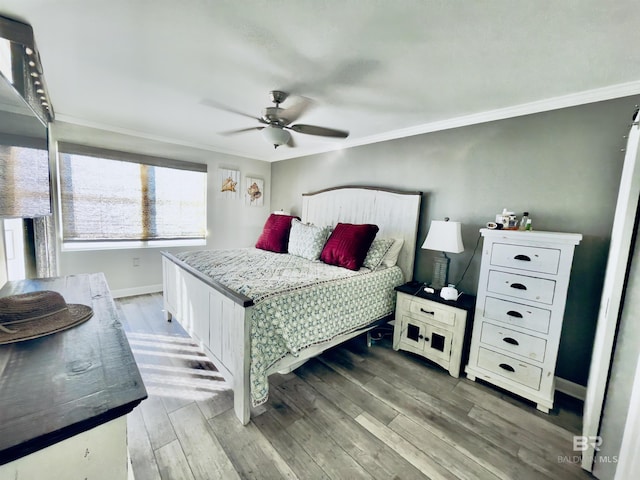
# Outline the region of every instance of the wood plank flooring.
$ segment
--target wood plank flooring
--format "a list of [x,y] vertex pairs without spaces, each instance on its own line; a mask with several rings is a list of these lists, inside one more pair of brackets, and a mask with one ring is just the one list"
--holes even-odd
[[210,361],[177,323],[163,320],[161,294],[117,299],[118,310],[150,397],[128,416],[128,436],[131,459],[136,480],[159,479],[459,479],[588,479],[594,477],[579,468],[579,459],[572,449],[574,435],[580,435],[582,405],[559,394],[556,407],[548,416],[537,411],[533,405],[484,384],[451,377],[447,372],[415,355],[393,351],[386,337],[367,349],[364,337],[355,339],[310,361],[291,374],[270,376],[270,395],[268,403],[252,411],[252,421],[243,427],[233,415],[233,393]]

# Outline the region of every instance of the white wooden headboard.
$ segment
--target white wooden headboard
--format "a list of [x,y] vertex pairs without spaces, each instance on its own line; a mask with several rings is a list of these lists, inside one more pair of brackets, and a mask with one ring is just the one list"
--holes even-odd
[[321,226],[335,226],[338,222],[359,224],[366,223],[375,224],[380,228],[376,238],[404,238],[404,244],[398,259],[398,264],[403,271],[406,281],[413,280],[413,274],[417,237],[417,233],[422,193],[397,191],[372,187],[348,186],[328,189],[316,192],[303,194],[302,221]]

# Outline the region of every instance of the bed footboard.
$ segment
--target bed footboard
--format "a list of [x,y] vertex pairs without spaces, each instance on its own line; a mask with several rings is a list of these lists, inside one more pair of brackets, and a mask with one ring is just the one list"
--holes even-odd
[[250,390],[249,379],[250,357],[250,328],[252,303],[244,298],[241,305],[235,301],[224,291],[198,277],[195,273],[188,270],[176,259],[169,254],[163,253],[163,295],[166,320],[176,319],[185,330],[201,345],[225,379],[232,387],[234,394],[234,408],[236,416],[244,424],[248,424],[250,417]]

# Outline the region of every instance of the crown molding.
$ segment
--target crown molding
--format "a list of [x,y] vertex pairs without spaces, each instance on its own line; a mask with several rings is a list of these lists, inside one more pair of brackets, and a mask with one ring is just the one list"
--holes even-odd
[[[367,137],[351,142],[347,142],[349,147],[357,146],[381,142],[428,133],[512,118],[593,103],[640,94],[640,80],[566,95],[528,103],[466,115],[445,120],[392,131]],[[340,148],[347,148],[346,144]]]
[[640,81],[634,81],[565,95],[528,103],[466,115],[369,136],[314,148],[294,149],[284,155],[279,155],[277,159],[266,156],[254,156],[248,157],[246,153],[214,147],[208,145],[162,137],[152,134],[92,122],[57,113],[55,119],[73,124],[145,139],[257,160],[272,162],[343,150],[350,148],[372,144],[451,129],[507,119],[593,103],[640,94]]
[[247,157],[247,155],[241,152],[223,149],[200,143],[186,141],[168,137],[164,137],[154,134],[139,131],[91,121],[56,112],[56,120],[62,122],[78,126],[90,128],[146,140],[162,143],[180,146],[246,158],[268,161],[266,158],[259,158]]

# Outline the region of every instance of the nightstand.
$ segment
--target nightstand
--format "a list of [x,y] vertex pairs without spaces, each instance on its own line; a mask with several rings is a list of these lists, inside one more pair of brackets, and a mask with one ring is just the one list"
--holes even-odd
[[471,323],[475,304],[475,296],[462,294],[457,301],[448,301],[441,298],[438,293],[432,294],[424,292],[424,285],[416,282],[411,282],[397,287],[397,298],[393,342],[393,350],[405,350],[425,357],[449,371],[450,375],[457,378],[460,374],[464,352],[469,339],[467,324]]

